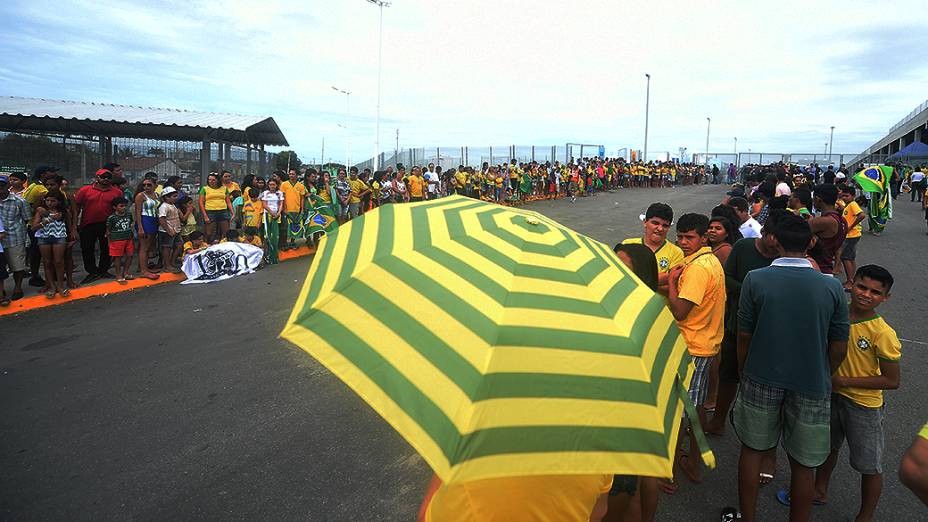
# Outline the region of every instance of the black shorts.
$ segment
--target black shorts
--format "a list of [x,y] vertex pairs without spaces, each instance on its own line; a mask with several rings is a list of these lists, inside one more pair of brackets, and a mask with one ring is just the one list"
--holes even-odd
[[737,348],[737,334],[726,330],[723,337],[720,350],[719,377],[720,382],[735,383],[739,383]]
[[856,254],[857,246],[860,240],[860,237],[855,237],[853,238],[847,238],[843,245],[841,256],[841,260],[853,261],[856,260]]

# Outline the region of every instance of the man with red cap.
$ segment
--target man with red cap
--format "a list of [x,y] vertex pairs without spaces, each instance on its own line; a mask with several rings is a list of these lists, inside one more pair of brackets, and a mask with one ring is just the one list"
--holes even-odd
[[[80,284],[88,284],[101,278],[114,279],[114,275],[108,271],[110,264],[108,245],[106,237],[106,222],[113,209],[112,200],[123,195],[122,191],[112,186],[113,174],[110,170],[101,169],[96,172],[96,178],[93,184],[83,187],[75,194],[74,201],[80,214],[79,229],[80,242],[84,266],[87,275]],[[99,265],[96,261],[94,253],[96,243],[100,244]]]

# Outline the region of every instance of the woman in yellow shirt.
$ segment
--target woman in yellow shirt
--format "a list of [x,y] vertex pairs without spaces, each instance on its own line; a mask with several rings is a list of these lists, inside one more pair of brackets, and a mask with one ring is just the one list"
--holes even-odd
[[[205,227],[207,241],[224,237],[230,226],[230,220],[234,218],[234,212],[229,195],[228,189],[220,183],[220,179],[217,173],[209,173],[207,180],[207,185],[202,186],[199,192],[198,202]],[[218,224],[218,235],[216,234]]]

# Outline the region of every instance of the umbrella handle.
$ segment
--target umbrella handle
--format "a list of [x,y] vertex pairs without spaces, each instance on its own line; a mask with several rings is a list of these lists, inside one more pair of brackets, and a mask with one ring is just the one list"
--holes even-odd
[[[702,459],[708,468],[714,469],[716,465],[715,458],[704,432],[701,426],[694,426],[693,431]],[[689,418],[694,421],[698,425],[698,416],[682,377],[677,375],[675,385],[682,401],[683,401],[684,409]]]

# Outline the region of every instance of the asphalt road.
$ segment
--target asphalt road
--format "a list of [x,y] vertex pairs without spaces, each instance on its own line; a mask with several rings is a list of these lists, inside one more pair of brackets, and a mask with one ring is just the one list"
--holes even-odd
[[[210,285],[167,284],[0,319],[0,518],[14,520],[131,520],[200,519],[412,520],[431,471],[409,446],[345,386],[301,350],[277,338],[311,261],[301,258],[252,275]],[[895,476],[902,453],[928,416],[924,400],[928,385],[920,376],[928,358],[924,258],[928,237],[917,205],[899,199],[896,218],[882,237],[863,236],[858,261],[885,265],[898,279],[892,298],[880,311],[903,339],[902,388],[887,394],[886,421],[885,485],[878,520],[928,520],[928,513]],[[665,201],[680,212],[707,211],[722,198],[723,188],[711,186],[658,190],[625,190],[576,201],[536,202],[529,207],[609,244],[640,233],[637,217],[651,201]],[[684,482],[676,496],[660,498],[660,520],[717,520],[720,507],[737,504],[736,479],[737,442],[731,434],[711,441],[720,465],[699,486]],[[829,504],[814,510],[814,520],[850,520],[857,511],[859,485],[844,456],[835,473]],[[788,480],[788,468],[781,454],[777,479],[761,491],[760,514],[764,520],[786,520],[786,511],[772,497]]]

